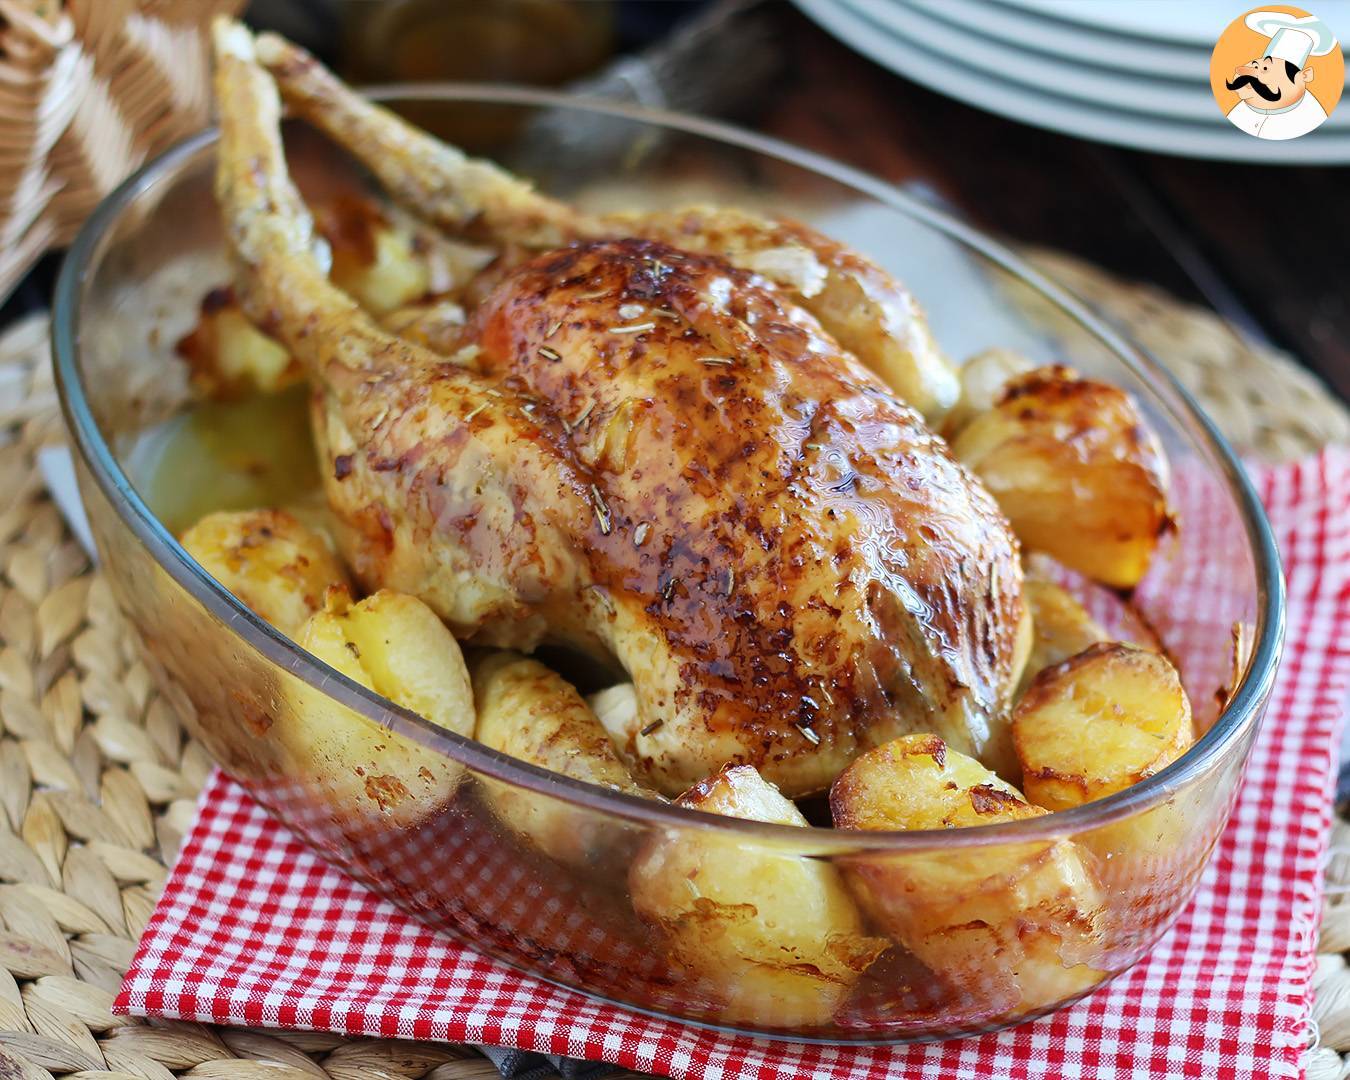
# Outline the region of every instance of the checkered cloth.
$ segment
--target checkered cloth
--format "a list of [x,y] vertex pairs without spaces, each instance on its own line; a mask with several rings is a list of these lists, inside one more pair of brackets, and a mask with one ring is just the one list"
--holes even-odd
[[[1350,451],[1331,450],[1295,466],[1253,470],[1284,555],[1290,592],[1286,659],[1232,820],[1189,908],[1147,958],[1081,1003],[1021,1027],[965,1040],[891,1048],[803,1046],[714,1033],[639,1015],[527,977],[438,936],[320,860],[223,775],[215,775],[115,1005],[117,1012],[228,1024],[318,1029],[349,1034],[503,1045],[612,1063],[678,1078],[916,1078],[1295,1077],[1310,1034],[1310,988],[1320,907],[1320,873],[1331,812],[1329,796],[1350,648]],[[1188,509],[1186,542],[1214,544],[1214,579],[1170,584],[1175,618],[1163,634],[1216,631],[1205,623],[1204,596],[1225,586],[1221,547],[1233,538],[1207,534],[1202,506]]]

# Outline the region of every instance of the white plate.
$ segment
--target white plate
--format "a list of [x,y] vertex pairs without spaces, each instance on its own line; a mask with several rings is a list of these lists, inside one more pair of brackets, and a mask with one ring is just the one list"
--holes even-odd
[[[1210,50],[1231,21],[1257,5],[1256,0],[1161,0],[999,0],[1002,4],[1032,11],[1052,18],[1118,34],[1126,34],[1152,41],[1173,41],[1202,46]],[[1350,0],[1310,0],[1318,15],[1335,27],[1345,20],[1341,16],[1350,15]]]
[[935,14],[939,13],[973,31],[1015,47],[1079,64],[1087,64],[1141,76],[1208,84],[1212,45],[1203,47],[1172,41],[1154,42],[1143,48],[1137,39],[1060,20],[994,0],[908,0],[911,5]]
[[[969,26],[958,25],[963,7],[987,10],[995,5],[969,0],[836,0],[877,24],[910,48],[919,45],[947,57],[954,65],[970,65],[990,75],[1023,84],[1038,92],[1084,102],[1113,111],[1141,114],[1148,117],[1208,124],[1219,114],[1206,74],[1203,84],[1164,80],[1136,72],[1116,73],[1062,59],[1053,60],[984,36],[982,21]],[[1336,111],[1323,126],[1326,130],[1350,129],[1350,109]],[[1041,86],[1048,76],[1052,81],[1051,89]],[[1135,52],[1151,52],[1136,45]]]
[[1037,90],[1119,111],[1172,119],[1202,122],[1220,116],[1207,80],[1204,84],[1164,80],[1147,75],[1114,73],[1098,68],[1039,56],[1020,48],[1012,48],[973,29],[955,25],[947,8],[957,9],[953,0],[839,0],[911,48],[937,53],[951,61],[957,81],[965,78],[969,67],[1028,86]]
[[1228,125],[1217,112],[1211,123],[1192,123],[1131,115],[1052,95],[999,76],[968,70],[958,80],[950,79],[952,63],[893,36],[881,26],[835,0],[795,0],[800,8],[828,31],[869,58],[903,76],[982,109],[1032,125],[1122,146],[1190,157],[1243,161],[1261,164],[1350,164],[1350,133],[1321,130],[1301,139],[1282,141],[1257,141]]

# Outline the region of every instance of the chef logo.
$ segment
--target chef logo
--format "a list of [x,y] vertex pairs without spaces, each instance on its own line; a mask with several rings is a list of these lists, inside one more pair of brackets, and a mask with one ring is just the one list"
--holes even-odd
[[1260,139],[1286,140],[1304,135],[1320,126],[1337,104],[1345,84],[1344,58],[1334,33],[1321,19],[1295,7],[1276,5],[1252,10],[1232,22],[1220,37],[1211,58],[1211,86],[1221,109],[1235,127]]

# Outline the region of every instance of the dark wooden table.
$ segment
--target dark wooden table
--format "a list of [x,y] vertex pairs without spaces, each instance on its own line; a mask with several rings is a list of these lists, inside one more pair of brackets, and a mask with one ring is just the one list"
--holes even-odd
[[785,3],[774,15],[783,20],[786,73],[772,103],[750,118],[758,127],[894,181],[924,180],[977,225],[1013,241],[1057,247],[1123,275],[1162,286],[1177,296],[1209,304],[1250,333],[1287,349],[1323,378],[1344,399],[1350,395],[1350,168],[1272,167],[1196,161],[1118,149],[1022,125],[960,104],[899,77],[850,51]]

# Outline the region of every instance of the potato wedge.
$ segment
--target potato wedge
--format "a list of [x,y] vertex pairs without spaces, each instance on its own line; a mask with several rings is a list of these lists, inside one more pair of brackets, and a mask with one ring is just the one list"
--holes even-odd
[[180,543],[197,562],[255,613],[281,631],[293,637],[307,619],[322,608],[329,586],[347,585],[347,573],[323,537],[285,511],[268,509],[236,512],[218,512],[206,516],[183,533]]
[[1006,383],[994,407],[974,417],[951,443],[954,454],[980,477],[1009,519],[1020,539],[1030,548],[1047,552],[1066,566],[1114,587],[1133,587],[1144,575],[1160,538],[1173,524],[1167,501],[1168,469],[1160,444],[1130,396],[1113,386],[1083,378],[1068,367],[1039,368]]
[[1037,674],[1046,668],[1059,663],[1097,643],[1109,640],[1107,633],[1091,616],[1071,593],[1052,582],[1029,574],[1023,580],[1023,599],[1030,613],[1032,630],[1030,652],[1022,673],[1017,696],[1023,695]]
[[[804,1028],[828,1023],[862,972],[886,949],[887,942],[866,935],[858,913],[835,867],[788,853],[778,854],[764,844],[711,835],[692,828],[652,838],[630,867],[629,887],[638,914],[664,931],[673,960],[684,968],[721,1003],[720,1020],[775,1027]],[[808,824],[796,807],[751,766],[728,767],[681,795],[677,804],[710,813],[794,826]]]
[[[944,980],[1014,1016],[1055,1003],[1093,986],[1102,976],[1092,962],[1104,917],[1101,893],[1072,842],[1063,840],[952,848],[946,851],[860,857],[850,862],[849,881],[872,920]],[[951,750],[935,735],[911,735],[880,746],[857,758],[835,781],[829,798],[836,827],[847,829],[902,830],[955,828],[1040,817],[1047,812],[1028,803],[1017,790],[973,759]]]
[[243,313],[229,287],[210,290],[202,301],[200,319],[192,331],[177,342],[176,351],[188,363],[192,386],[201,396],[214,399],[231,399],[257,393],[276,393],[302,380],[303,372],[300,364],[283,345],[253,325]]
[[1178,674],[1168,660],[1158,653],[1119,643],[1100,642],[1038,673],[1013,713],[1013,740],[1024,774],[1024,786],[1029,800],[1049,810],[1064,809],[1107,796],[1153,774],[1180,756],[1194,740],[1190,707]]
[[[382,590],[353,605],[343,590],[333,590],[325,609],[312,616],[299,630],[297,643],[344,675],[444,729],[472,737],[475,724],[474,702],[468,672],[457,642],[432,610],[413,596]],[[286,747],[300,777],[316,785],[338,814],[377,818],[404,827],[427,817],[452,795],[463,773],[459,764],[340,705],[309,686],[297,683],[290,691],[290,710],[273,731]]]
[[[543,664],[511,652],[493,653],[473,667],[472,680],[477,713],[476,738],[483,744],[556,773],[613,790],[642,797],[657,798],[656,793],[635,781],[621,760],[603,726],[572,685]],[[554,859],[576,865],[589,863],[608,847],[614,830],[610,822],[598,820],[596,815],[529,792],[483,778],[484,790],[495,812],[509,826]]]
[[1031,370],[1035,365],[1023,355],[1012,350],[1001,348],[990,348],[970,357],[959,369],[960,396],[956,404],[943,423],[943,433],[950,439],[960,432],[974,417],[994,407],[1008,381]]

